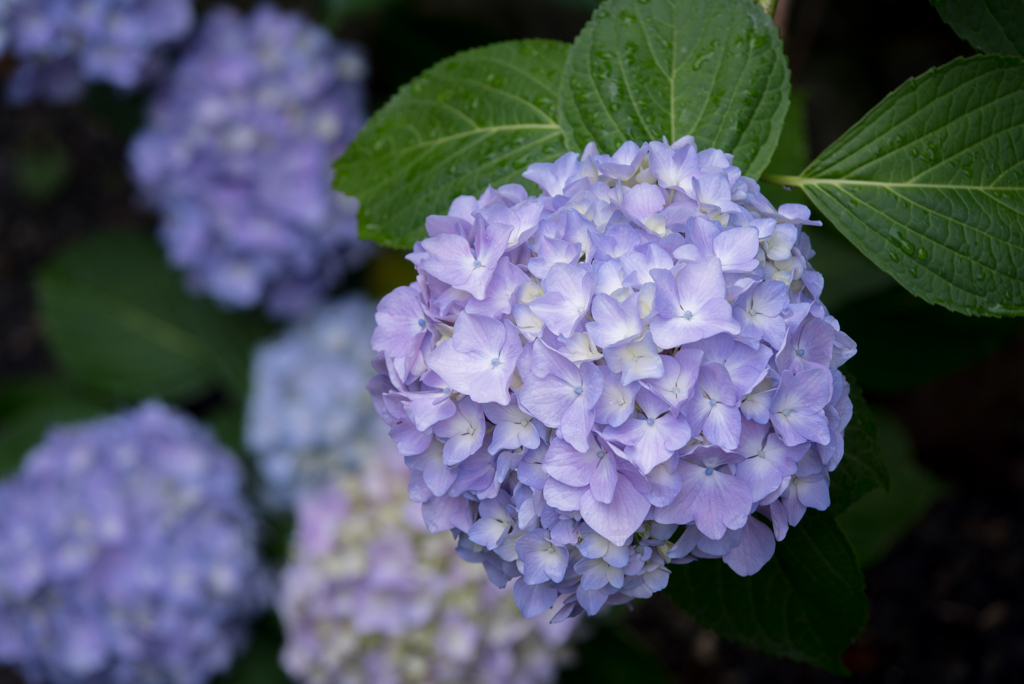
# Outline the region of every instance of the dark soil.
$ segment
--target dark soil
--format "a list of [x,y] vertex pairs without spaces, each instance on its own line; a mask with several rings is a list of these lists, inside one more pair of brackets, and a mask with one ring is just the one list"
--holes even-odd
[[[950,492],[888,556],[865,574],[871,610],[868,628],[843,657],[856,682],[1024,682],[1024,506],[1024,345],[1022,334],[995,353],[921,387],[895,394],[867,393],[869,401],[889,408],[914,435],[920,462],[950,484]],[[0,379],[51,368],[32,307],[31,274],[50,255],[75,238],[106,227],[150,231],[153,220],[135,207],[124,171],[123,144],[139,112],[139,104],[98,91],[84,105],[63,109],[0,110]],[[943,24],[926,0],[796,0],[791,7],[785,37],[796,87],[808,91],[812,145],[819,152],[904,79],[972,50]],[[380,103],[402,82],[433,61],[459,49],[499,39],[532,36],[571,39],[587,16],[580,2],[520,2],[501,5],[454,0],[399,3],[382,15],[349,24],[341,34],[368,42],[374,61],[373,101]],[[675,682],[699,683],[833,682],[839,679],[814,668],[777,659],[717,639],[658,596],[640,605],[628,622],[664,663]],[[16,684],[17,678],[0,670],[0,684]],[[28,158],[50,160],[25,170]],[[942,345],[943,339],[920,339],[920,345]],[[643,662],[632,666],[641,681]]]

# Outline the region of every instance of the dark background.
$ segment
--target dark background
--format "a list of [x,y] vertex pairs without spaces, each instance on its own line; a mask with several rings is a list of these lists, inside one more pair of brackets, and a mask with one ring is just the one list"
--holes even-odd
[[[1024,495],[1024,337],[1019,323],[965,318],[922,303],[897,288],[890,288],[832,311],[861,347],[850,366],[873,405],[898,417],[915,440],[918,460],[950,486],[946,495],[888,556],[865,573],[871,613],[868,628],[843,657],[856,682],[1024,682],[1024,513],[1019,503]],[[79,236],[103,229],[151,232],[155,221],[136,202],[122,162],[125,141],[141,119],[143,96],[128,99],[96,87],[83,104],[66,108],[0,109],[0,380],[52,368],[33,310],[31,274],[50,255]],[[806,93],[812,153],[818,153],[906,78],[973,51],[948,28],[925,0],[783,0],[784,36],[795,88]],[[586,0],[522,0],[484,3],[473,0],[398,1],[340,24],[338,35],[365,43],[372,53],[372,100],[378,106],[404,82],[435,61],[458,50],[502,39],[544,37],[571,40],[594,7]],[[618,632],[642,657],[607,664],[624,681],[644,681],[646,668],[659,663],[673,681],[690,683],[819,682],[840,680],[817,669],[773,658],[718,639],[675,609],[663,595],[639,604]],[[293,3],[319,19],[329,18],[320,2]],[[18,681],[0,670],[0,684]]]

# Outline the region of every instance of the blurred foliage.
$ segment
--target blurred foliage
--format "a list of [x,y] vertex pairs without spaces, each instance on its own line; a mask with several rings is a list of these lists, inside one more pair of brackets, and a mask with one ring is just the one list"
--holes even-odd
[[33,203],[42,204],[53,200],[66,185],[72,176],[74,161],[68,149],[58,138],[50,136],[41,136],[27,139],[20,144],[13,165],[13,180],[15,188],[22,197]]
[[866,568],[882,559],[889,551],[949,488],[934,475],[916,463],[912,438],[896,418],[885,412],[875,416],[882,457],[888,470],[890,484],[887,490],[875,489],[837,516],[837,521],[856,551],[861,566]]
[[253,631],[252,642],[247,652],[238,659],[230,672],[214,680],[214,684],[288,684],[290,680],[281,669],[278,663],[278,655],[282,642],[281,630],[275,615],[269,612],[258,622]]
[[39,442],[45,433],[56,424],[88,418],[104,412],[110,408],[103,400],[91,394],[72,387],[60,379],[43,377],[5,380],[0,386],[0,477],[16,470],[26,452]]
[[190,401],[218,387],[239,399],[245,396],[249,349],[254,341],[267,335],[272,327],[254,314],[227,314],[205,300],[191,298],[181,290],[179,275],[168,269],[158,246],[144,236],[128,233],[101,233],[69,246],[44,266],[36,280],[36,289],[46,341],[62,369],[77,383],[120,399],[133,400],[155,395],[169,400]]
[[343,21],[362,14],[372,12],[378,12],[402,0],[321,0],[323,20],[330,28],[337,28]]
[[579,645],[575,667],[565,670],[559,680],[559,684],[618,684],[635,681],[641,676],[645,684],[668,684],[671,680],[658,656],[636,631],[624,622],[625,608],[617,607],[596,618],[573,618],[583,621],[578,631],[583,640]]

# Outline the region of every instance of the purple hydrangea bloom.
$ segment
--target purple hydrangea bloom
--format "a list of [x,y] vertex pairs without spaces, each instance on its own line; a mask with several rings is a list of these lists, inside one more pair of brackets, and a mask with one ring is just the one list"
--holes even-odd
[[232,6],[219,6],[206,13],[199,31],[150,105],[146,127],[130,142],[129,159],[135,181],[148,203],[160,213],[159,235],[171,263],[185,273],[187,285],[230,308],[252,308],[263,304],[274,317],[289,318],[312,309],[347,272],[361,265],[370,254],[370,244],[357,239],[358,200],[331,189],[331,165],[355,135],[365,119],[368,64],[361,48],[336,42],[326,30],[297,13],[262,4],[246,16]]
[[393,291],[379,304],[372,342],[379,374],[368,387],[412,473],[410,492],[431,531],[454,529],[467,558],[482,561],[497,585],[513,581],[516,599],[526,617],[548,610],[560,595],[566,598],[557,619],[648,596],[667,585],[670,564],[718,557],[741,576],[757,572],[808,507],[827,508],[829,475],[843,457],[843,432],[851,417],[849,386],[837,369],[857,348],[820,301],[824,278],[808,264],[813,253],[803,225],[817,225],[804,205],[773,206],[722,150],[698,150],[691,136],[674,142],[625,143],[613,156],[599,154],[594,143],[553,163],[532,164],[523,175],[544,190],[537,198],[516,183],[455,199],[447,216],[428,217],[427,235],[408,257],[418,268],[417,282]]
[[108,417],[55,428],[28,454],[19,472],[0,487],[0,662],[16,665],[30,682],[129,684],[167,682],[203,684],[228,668],[247,641],[249,621],[269,603],[269,583],[258,557],[256,520],[243,497],[243,470],[238,459],[192,418],[157,401],[148,401],[136,408]]
[[361,295],[350,295],[322,309],[313,317],[292,327],[276,339],[262,343],[254,350],[250,372],[250,386],[243,426],[243,440],[248,451],[253,454],[262,483],[262,499],[271,509],[289,510],[299,492],[317,488],[334,475],[351,469],[377,450],[388,429],[375,417],[372,401],[363,389],[372,376],[370,336],[374,326],[374,303]]
[[386,435],[371,459],[365,460],[363,470],[346,473],[316,492],[300,496],[290,558],[283,571],[277,608],[285,637],[280,664],[294,680],[308,684],[382,684],[463,682],[509,684],[540,684],[554,681],[569,652],[566,645],[572,630],[567,624],[553,625],[543,619],[526,620],[520,616],[510,590],[500,590],[487,580],[483,567],[462,562],[450,534],[430,534],[406,494],[408,472]]
[[20,105],[38,100],[58,104],[68,103],[80,98],[89,82],[105,83],[122,90],[133,90],[154,75],[162,59],[162,49],[185,38],[193,28],[195,16],[194,0],[0,0],[0,55],[6,50],[19,63],[6,85],[7,102]]

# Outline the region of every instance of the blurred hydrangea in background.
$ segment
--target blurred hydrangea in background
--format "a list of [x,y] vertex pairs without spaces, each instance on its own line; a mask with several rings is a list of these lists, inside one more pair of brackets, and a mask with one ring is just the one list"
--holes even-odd
[[857,349],[819,299],[825,281],[807,262],[814,255],[802,225],[813,224],[808,207],[789,203],[776,209],[720,149],[697,150],[691,135],[674,142],[626,143],[612,155],[599,155],[593,143],[552,163],[532,164],[523,175],[544,189],[538,198],[514,184],[455,199],[448,215],[426,218],[428,236],[409,255],[419,274],[416,282],[386,295],[379,307],[373,341],[380,373],[370,385],[400,451],[413,471],[410,491],[431,530],[453,529],[461,535],[460,552],[484,563],[499,586],[515,578],[515,599],[527,617],[549,610],[559,596],[567,596],[561,618],[648,596],[668,585],[667,563],[720,557],[740,576],[756,573],[808,507],[824,510],[829,504],[829,474],[843,457],[843,432],[852,415],[848,384],[837,370]]
[[243,433],[244,445],[254,457],[261,480],[261,499],[272,510],[286,510],[292,507],[298,493],[321,487],[336,475],[358,466],[387,444],[387,428],[376,415],[366,385],[373,375],[370,339],[374,324],[375,305],[364,295],[352,294],[324,308],[313,317],[292,327],[277,339],[259,344],[253,355]]
[[30,682],[135,684],[154,683],[202,684],[229,667],[247,641],[248,622],[269,603],[269,581],[258,557],[256,519],[243,498],[243,471],[240,461],[192,418],[155,400],[113,416],[55,428],[27,456],[18,474],[0,485],[0,564],[5,570],[0,576],[0,662],[16,665]]
[[11,104],[22,105],[35,101],[63,104],[79,99],[88,83],[104,83],[121,90],[133,90],[157,73],[162,60],[162,49],[186,38],[195,23],[194,0],[0,0],[0,55],[4,50],[19,63],[6,85],[6,99]]
[[289,561],[283,570],[277,608],[285,639],[280,662],[287,673],[302,684],[378,684],[462,682],[484,684],[538,684],[555,681],[561,666],[571,657],[567,643],[573,623],[549,624],[550,616],[527,620],[520,616],[511,595],[488,582],[481,566],[464,563],[455,554],[455,543],[449,534],[430,534],[424,527],[418,508],[407,499],[408,472],[387,436],[365,457],[362,470],[340,476],[332,484],[300,499]]
[[360,48],[335,41],[325,29],[296,13],[262,3],[246,16],[233,6],[216,6],[205,15],[198,32],[151,103],[146,124],[130,144],[129,159],[134,179],[147,202],[160,214],[159,235],[171,263],[185,273],[187,285],[230,308],[253,308],[262,304],[269,315],[285,319],[311,310],[347,272],[361,265],[370,254],[369,244],[358,240],[358,201],[331,189],[331,166],[360,128],[366,116],[368,62]]

